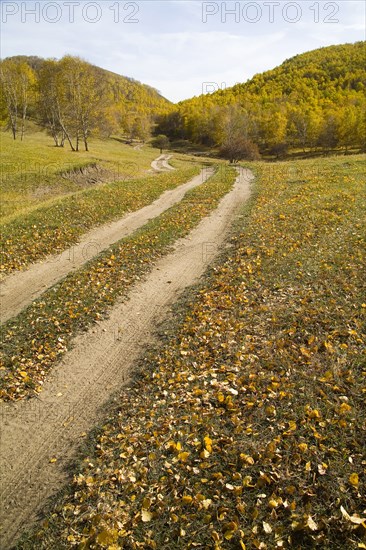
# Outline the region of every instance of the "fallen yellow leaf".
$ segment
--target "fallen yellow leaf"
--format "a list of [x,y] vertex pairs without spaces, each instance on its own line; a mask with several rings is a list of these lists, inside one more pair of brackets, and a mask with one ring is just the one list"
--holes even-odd
[[147,522],[151,521],[152,517],[153,516],[151,512],[148,511],[143,509],[141,512],[141,518],[143,522]]
[[359,483],[359,477],[357,473],[353,473],[349,476],[349,480],[350,482],[353,486],[357,487]]

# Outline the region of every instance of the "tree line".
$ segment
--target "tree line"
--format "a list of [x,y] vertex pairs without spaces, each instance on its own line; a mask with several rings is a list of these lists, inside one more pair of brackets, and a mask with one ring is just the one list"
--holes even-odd
[[0,115],[1,120],[11,131],[14,139],[24,139],[26,119],[31,118],[47,130],[57,147],[63,147],[66,142],[74,152],[82,146],[88,151],[90,135],[108,136],[121,133],[131,139],[140,139],[144,141],[150,137],[154,116],[169,109],[170,103],[155,90],[134,80],[114,74],[94,66],[77,57],[67,55],[60,60],[21,57],[8,58],[0,62],[0,82],[1,90]]
[[301,151],[330,150],[340,147],[347,151],[353,147],[366,152],[366,79],[365,62],[366,56],[365,41],[354,44],[327,47],[294,57],[275,69],[258,75],[246,83],[180,102],[172,111],[159,117],[158,131],[173,140],[187,140],[200,145],[219,148],[223,156],[233,161],[239,158],[258,158],[261,153],[271,154],[277,157],[285,155],[289,149],[297,149]]
[[180,102],[174,105],[161,96],[155,89],[133,80],[96,67],[77,57],[66,56],[59,60],[20,56],[6,59],[0,62],[0,84],[1,88],[0,119],[11,129],[14,139],[24,139],[26,119],[32,118],[48,131],[58,148],[67,143],[74,152],[82,146],[88,151],[90,135],[108,136],[120,135],[144,141],[154,134],[172,141],[183,140],[217,150],[223,156],[233,162],[244,158],[257,159],[263,154],[269,154],[279,158],[286,155],[288,150],[313,151],[330,151],[336,148],[366,150],[366,41],[353,44],[327,47],[296,56],[274,69],[255,76],[248,82]]

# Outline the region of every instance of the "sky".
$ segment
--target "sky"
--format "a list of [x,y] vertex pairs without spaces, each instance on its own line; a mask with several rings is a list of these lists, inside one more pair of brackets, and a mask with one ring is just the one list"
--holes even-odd
[[48,58],[59,58],[66,54],[79,56],[94,64],[122,75],[128,76],[157,88],[163,96],[174,102],[204,93],[231,86],[238,82],[244,82],[256,74],[273,68],[294,55],[325,46],[365,40],[366,5],[363,0],[316,1],[312,0],[284,1],[277,0],[247,1],[153,0],[120,1],[116,0],[88,1],[59,0],[55,1],[1,1],[1,58],[17,55],[35,55]]

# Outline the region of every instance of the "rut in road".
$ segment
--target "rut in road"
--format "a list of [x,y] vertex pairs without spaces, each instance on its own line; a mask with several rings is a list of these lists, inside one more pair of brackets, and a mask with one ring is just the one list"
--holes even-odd
[[156,217],[175,204],[181,201],[187,191],[205,182],[214,173],[212,168],[204,168],[201,173],[184,184],[174,189],[165,191],[161,196],[152,203],[137,211],[128,214],[116,221],[93,229],[85,234],[78,243],[59,254],[32,265],[25,271],[17,272],[6,277],[0,285],[1,309],[1,323],[5,322],[19,313],[46,290],[58,282],[73,270],[78,268],[115,242],[129,235],[142,226],[150,219]]
[[170,165],[168,161],[169,161],[172,156],[172,155],[161,154],[158,158],[153,161],[152,160],[151,166],[154,170],[160,172],[164,172],[176,169]]
[[[37,519],[36,512],[44,506],[46,500],[69,480],[64,467],[74,455],[82,439],[82,434],[104,420],[103,406],[126,384],[136,362],[143,357],[144,347],[154,342],[155,326],[169,314],[170,309],[182,291],[196,282],[218,253],[228,235],[233,219],[249,196],[252,173],[240,168],[233,190],[220,201],[219,206],[186,237],[177,241],[173,251],[156,263],[149,274],[132,288],[127,301],[117,303],[108,318],[74,340],[74,348],[66,354],[49,376],[39,397],[26,401],[0,404],[0,415],[2,419],[0,465],[2,475],[0,520],[1,530],[1,548],[9,548],[26,529]],[[56,462],[49,461],[56,457]]]

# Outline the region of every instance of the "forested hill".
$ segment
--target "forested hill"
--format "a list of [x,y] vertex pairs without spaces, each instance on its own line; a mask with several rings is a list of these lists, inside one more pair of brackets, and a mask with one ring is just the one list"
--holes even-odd
[[157,90],[132,79],[96,67],[77,57],[66,56],[59,60],[22,56],[8,58],[0,62],[0,120],[12,130],[14,138],[23,137],[27,119],[31,118],[48,130],[57,145],[67,143],[76,151],[82,142],[87,150],[89,135],[111,136],[116,134],[144,140],[149,138],[153,127],[158,134],[165,134],[173,140],[185,139],[197,144],[219,148],[222,155],[231,160],[242,158],[257,158],[263,153],[283,156],[290,148],[306,151],[317,149],[328,151],[337,149],[366,151],[366,41],[323,48],[293,57],[274,69],[255,76],[245,83],[173,104],[161,96]]
[[365,119],[366,107],[366,42],[348,44],[326,47],[293,57],[275,69],[256,75],[245,83],[180,102],[174,113],[161,119],[160,131],[174,138],[184,138],[206,145],[222,145],[227,132],[235,133],[235,127],[240,126],[241,133],[263,151],[272,149],[279,151],[289,146],[304,148],[322,147],[329,148],[340,146],[345,148],[354,147],[364,148],[366,131]]
[[346,44],[322,48],[298,55],[286,61],[277,68],[255,76],[245,84],[238,85],[233,87],[234,92],[238,90],[244,92],[255,93],[261,95],[273,95],[277,97],[295,98],[297,93],[300,99],[311,100],[314,96],[320,99],[333,98],[341,91],[361,91],[365,94],[366,80],[366,42],[359,42],[354,44]]
[[0,68],[2,98],[0,105],[0,119],[9,125],[15,137],[23,132],[23,121],[30,118],[44,126],[54,137],[56,144],[69,137],[73,146],[77,148],[76,136],[83,140],[90,134],[107,136],[113,134],[121,134],[142,139],[148,139],[155,115],[171,110],[171,103],[156,90],[131,78],[119,75],[95,66],[77,57],[65,56],[61,60],[39,58],[34,56],[15,56],[1,61]]

